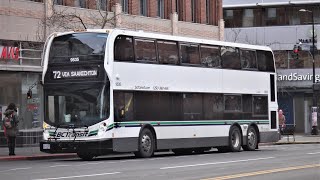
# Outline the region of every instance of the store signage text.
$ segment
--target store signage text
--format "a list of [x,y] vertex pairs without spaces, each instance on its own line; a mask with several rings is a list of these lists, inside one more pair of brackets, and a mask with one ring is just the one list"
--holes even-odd
[[[296,73],[289,73],[291,74],[282,75],[278,75],[278,81],[312,81],[313,79],[313,75],[309,73],[307,74],[303,74],[303,75]],[[316,74],[318,75],[315,75],[315,82],[320,82],[320,75]]]
[[18,60],[19,58],[19,48],[17,47],[4,46],[0,46],[0,59],[9,59]]
[[[312,43],[312,39],[299,39],[298,41],[302,43]],[[315,44],[317,42],[316,38],[315,40]]]

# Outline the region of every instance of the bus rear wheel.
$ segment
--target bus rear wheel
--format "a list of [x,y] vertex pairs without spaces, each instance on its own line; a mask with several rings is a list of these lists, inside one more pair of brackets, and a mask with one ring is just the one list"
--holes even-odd
[[247,134],[247,140],[246,145],[243,145],[242,148],[247,151],[254,151],[256,149],[258,142],[258,137],[256,129],[252,126],[251,125],[248,129]]
[[232,126],[229,133],[229,145],[228,149],[232,152],[238,152],[241,150],[242,140],[241,142],[242,138],[242,134],[240,130],[237,126]]
[[138,151],[134,153],[136,157],[147,158],[153,156],[155,149],[155,139],[153,133],[148,128],[144,128],[140,134],[138,142]]

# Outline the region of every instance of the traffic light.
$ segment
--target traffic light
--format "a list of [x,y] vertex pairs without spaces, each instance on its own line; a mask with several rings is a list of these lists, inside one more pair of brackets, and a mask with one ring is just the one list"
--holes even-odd
[[32,90],[30,88],[27,93],[27,99],[31,99],[32,97]]
[[299,46],[298,45],[294,45],[293,53],[294,52],[296,54],[300,53],[299,52]]

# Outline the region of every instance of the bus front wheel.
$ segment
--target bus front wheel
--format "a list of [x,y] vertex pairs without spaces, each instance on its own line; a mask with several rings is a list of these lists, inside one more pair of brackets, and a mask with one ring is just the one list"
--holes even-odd
[[138,144],[138,151],[133,153],[136,155],[134,156],[138,157],[147,158],[153,156],[155,149],[155,139],[153,133],[148,128],[144,128],[140,134]]
[[258,142],[258,137],[256,129],[252,126],[251,125],[248,129],[247,134],[247,140],[246,145],[244,145],[242,146],[244,150],[249,151],[254,151],[256,149]]

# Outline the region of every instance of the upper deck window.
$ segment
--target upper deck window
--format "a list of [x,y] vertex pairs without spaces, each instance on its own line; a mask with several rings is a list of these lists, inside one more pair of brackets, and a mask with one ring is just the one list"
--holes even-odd
[[70,34],[57,37],[53,40],[50,50],[49,63],[65,63],[75,62],[98,61],[104,61],[105,49],[107,34],[97,33],[73,33],[75,34]]
[[183,63],[195,65],[199,65],[200,64],[200,60],[199,47],[197,44],[181,44],[180,46],[182,62]]
[[239,53],[239,49],[234,47],[221,47],[221,51],[222,65],[223,68],[232,69],[241,69],[240,57]]
[[121,35],[116,38],[114,48],[114,59],[117,61],[134,61],[134,57],[133,42],[133,38],[129,36],[125,36]]
[[262,71],[275,72],[274,61],[272,52],[268,51],[257,51],[257,55],[258,67],[259,71]]
[[155,62],[157,61],[156,56],[156,51],[155,44],[154,40],[140,39],[135,39],[136,55],[136,60],[141,61],[151,62]]
[[241,55],[241,65],[243,69],[257,69],[256,56],[256,51],[253,50],[241,49],[240,53]]
[[157,40],[158,51],[158,55],[159,63],[162,64],[177,64],[179,63],[178,54],[178,47],[176,42],[172,41]]

